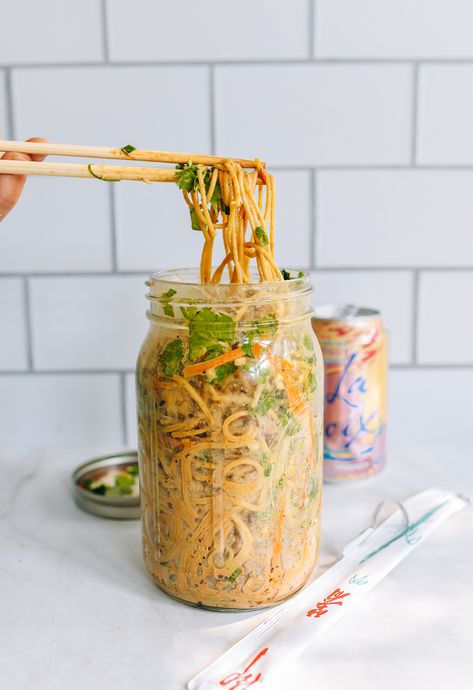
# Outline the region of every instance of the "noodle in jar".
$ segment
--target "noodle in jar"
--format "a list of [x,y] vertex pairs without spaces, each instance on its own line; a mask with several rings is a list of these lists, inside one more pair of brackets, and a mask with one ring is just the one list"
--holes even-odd
[[[138,358],[137,383],[142,520],[145,563],[158,585],[170,595],[193,604],[216,609],[251,609],[279,602],[303,586],[315,563],[319,544],[322,450],[322,355],[310,323],[310,280],[303,274],[280,270],[274,260],[274,180],[258,160],[253,171],[243,170],[235,161],[224,159],[214,169],[196,165],[177,166],[177,180],[190,211],[192,229],[202,232],[204,240],[199,274],[186,269],[154,274],[148,282],[150,328]],[[212,268],[213,243],[221,232],[225,258]]]

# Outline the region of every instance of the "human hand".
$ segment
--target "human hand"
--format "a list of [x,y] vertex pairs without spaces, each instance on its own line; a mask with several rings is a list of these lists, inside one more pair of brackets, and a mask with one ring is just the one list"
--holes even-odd
[[[18,175],[0,174],[0,221],[2,221],[15,205],[22,192],[26,180],[26,176]],[[41,155],[28,154],[12,152],[7,152],[3,154],[0,152],[0,158],[7,160],[38,161],[42,161],[45,157]],[[47,140],[40,138],[32,138],[27,140],[31,142],[44,142]]]

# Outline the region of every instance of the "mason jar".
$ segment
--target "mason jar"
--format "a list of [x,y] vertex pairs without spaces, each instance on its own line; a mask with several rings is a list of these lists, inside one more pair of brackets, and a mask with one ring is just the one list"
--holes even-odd
[[319,345],[311,325],[310,280],[305,276],[274,283],[228,284],[200,284],[197,270],[187,269],[154,273],[148,282],[149,330],[139,354],[136,374],[143,547],[146,566],[160,588],[181,601],[212,609],[253,609],[281,602],[304,585],[316,562],[320,539],[320,514],[322,475],[323,364]]

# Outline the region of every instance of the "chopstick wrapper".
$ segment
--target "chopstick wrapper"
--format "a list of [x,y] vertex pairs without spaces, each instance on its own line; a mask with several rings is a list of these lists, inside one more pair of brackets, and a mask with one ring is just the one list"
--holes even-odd
[[270,687],[270,680],[279,669],[295,660],[313,640],[335,623],[422,542],[424,538],[451,516],[468,505],[468,500],[452,493],[436,489],[430,489],[414,495],[402,503],[396,502],[398,508],[378,526],[370,527],[345,547],[341,559],[302,591],[274,610],[254,629],[188,683],[188,690],[244,690],[256,684]]

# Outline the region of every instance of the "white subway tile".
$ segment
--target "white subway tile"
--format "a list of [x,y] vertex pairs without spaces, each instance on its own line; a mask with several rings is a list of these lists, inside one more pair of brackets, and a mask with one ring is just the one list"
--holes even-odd
[[422,443],[427,446],[437,442],[471,442],[471,417],[473,381],[473,369],[433,369],[400,369],[391,371],[388,417],[388,434],[394,446],[407,443]]
[[445,58],[473,56],[473,46],[471,31],[473,23],[473,4],[469,0],[317,0],[315,49],[318,57],[367,58]]
[[205,67],[166,66],[154,67],[77,67],[54,69],[22,69],[13,71],[13,84],[16,137],[23,138],[40,135],[59,143],[71,143],[110,146],[123,146],[130,143],[136,147],[169,150],[208,151],[210,147],[210,131],[208,71]]
[[[420,67],[419,80],[418,144],[418,163],[423,164],[448,164],[452,165],[473,164],[473,65],[424,65]],[[473,25],[469,28],[470,42],[473,48],[472,32]],[[470,4],[473,14],[473,3]]]
[[295,65],[223,66],[216,69],[216,127],[218,151],[224,155],[258,156],[275,165],[403,164],[409,162],[410,134],[411,127],[412,69],[404,65]]
[[311,184],[309,172],[294,171],[274,172],[276,189],[275,224],[275,253],[278,264],[283,267],[296,268],[309,268],[311,261],[310,241],[311,233]]
[[23,288],[21,280],[1,278],[0,283],[0,322],[1,326],[0,349],[0,370],[21,370],[27,367],[27,353],[23,298]]
[[[116,209],[118,265],[121,270],[153,271],[157,269],[190,266],[198,266],[203,245],[202,234],[191,230],[188,210],[177,187],[173,185],[143,185],[123,184],[116,187]],[[277,259],[282,266],[308,267],[310,263],[310,176],[308,172],[289,171],[275,173],[278,193],[276,207]],[[223,257],[220,245],[216,243],[214,255],[216,265]]]
[[473,270],[452,272],[425,272],[420,275],[419,292],[418,340],[417,348],[418,362],[425,364],[473,364],[473,321],[471,315],[471,309],[473,293]]
[[39,369],[63,370],[68,369],[133,369],[140,346],[147,328],[144,276],[105,276],[97,277],[37,278],[31,280],[31,300],[33,335],[33,355],[35,367]]
[[7,104],[6,83],[4,71],[0,70],[0,137],[3,138],[10,135],[7,131]]
[[105,184],[97,184],[93,181],[79,179],[31,177],[28,181],[19,204],[8,216],[2,224],[0,235],[0,271],[8,272],[85,271],[109,270],[112,264],[111,251],[111,227],[109,189]]
[[40,375],[24,376],[9,375],[0,378],[0,437],[4,446],[31,448],[40,446],[50,448],[70,445],[87,446],[106,444],[121,445],[122,439],[119,387],[118,377],[113,375]]
[[410,363],[412,352],[413,298],[413,274],[407,271],[343,271],[323,272],[313,271],[311,275],[314,286],[313,305],[354,303],[363,306],[379,309],[388,332],[389,340],[389,355],[391,363],[401,364]]
[[127,447],[134,448],[137,444],[137,424],[136,401],[135,378],[134,373],[126,375],[126,409],[127,431]]
[[197,3],[150,2],[146,0],[134,0],[131,12],[129,0],[110,0],[107,4],[111,60],[140,61],[163,60],[173,61],[198,60],[220,60],[237,59],[244,60],[274,58],[302,58],[308,55],[309,32],[307,0],[293,0],[289,3],[270,0],[239,0],[238,6],[218,0],[201,0]]
[[320,266],[387,266],[451,266],[473,264],[473,173],[468,171],[412,171],[321,171],[317,177],[317,202],[316,264]]
[[3,2],[1,14],[2,26],[2,39],[0,43],[0,64],[72,62],[77,61],[85,62],[99,60],[103,57],[101,12],[99,0],[70,0],[63,2],[56,0],[42,0],[36,3],[29,0],[14,0],[14,2]]
[[122,270],[136,270],[150,272],[158,269],[198,265],[202,246],[202,234],[192,230],[188,209],[177,186],[172,184],[159,184],[153,185],[124,183],[115,187],[118,267]]

